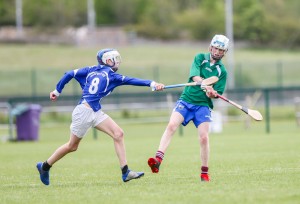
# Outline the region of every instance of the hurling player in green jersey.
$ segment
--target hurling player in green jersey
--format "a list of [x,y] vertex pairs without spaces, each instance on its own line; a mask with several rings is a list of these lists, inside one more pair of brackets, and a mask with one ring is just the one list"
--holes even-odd
[[[215,35],[211,41],[209,48],[209,53],[201,53],[196,55],[191,67],[188,82],[197,82],[212,76],[217,76],[220,80],[211,87],[191,86],[186,86],[181,95],[174,108],[167,126],[162,136],[159,147],[154,157],[148,158],[148,164],[153,173],[158,173],[160,165],[162,162],[165,153],[171,141],[172,137],[177,129],[181,124],[185,126],[192,120],[197,129],[200,146],[201,169],[200,180],[209,182],[210,178],[208,173],[209,147],[209,127],[211,120],[211,111],[213,108],[212,98],[216,98],[216,93],[223,94],[226,85],[227,73],[225,66],[222,64],[221,60],[227,52],[229,44],[229,39],[223,35]],[[205,89],[205,92],[201,89]]]

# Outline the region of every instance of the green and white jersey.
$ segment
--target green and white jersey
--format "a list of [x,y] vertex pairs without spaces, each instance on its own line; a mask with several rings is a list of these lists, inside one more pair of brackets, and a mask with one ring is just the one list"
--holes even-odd
[[[208,78],[212,76],[216,76],[220,79],[219,80],[216,84],[213,85],[213,87],[220,95],[224,92],[226,84],[227,76],[227,72],[225,67],[220,60],[214,64],[210,64],[210,53],[206,53],[204,54],[200,53],[195,56],[193,63],[190,70],[190,74],[188,82],[193,82],[192,78],[195,76],[199,76],[203,78]],[[212,100],[208,97],[207,97],[205,92],[201,90],[201,86],[186,86],[183,91],[179,99],[187,102],[191,104],[207,106],[213,109],[213,105]]]

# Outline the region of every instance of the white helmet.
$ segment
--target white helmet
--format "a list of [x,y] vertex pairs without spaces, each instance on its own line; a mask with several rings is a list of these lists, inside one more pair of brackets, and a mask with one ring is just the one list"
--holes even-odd
[[223,50],[227,51],[228,49],[229,43],[229,39],[224,35],[215,35],[211,41],[210,46],[213,46],[222,50]]
[[[216,35],[215,35],[212,40],[210,44],[210,51],[212,46],[213,47],[226,51],[223,53],[225,54],[228,50],[229,44],[229,40],[226,36],[222,35],[218,35],[220,34]],[[219,56],[214,56],[211,52],[212,57],[217,60],[219,60],[225,55]]]
[[117,69],[118,69],[119,66],[121,62],[121,58],[120,54],[117,50],[113,49],[102,49],[104,50],[100,50],[97,54],[97,59],[100,65],[103,65],[110,66],[106,64],[107,60],[111,60],[114,64],[114,65],[110,67]]

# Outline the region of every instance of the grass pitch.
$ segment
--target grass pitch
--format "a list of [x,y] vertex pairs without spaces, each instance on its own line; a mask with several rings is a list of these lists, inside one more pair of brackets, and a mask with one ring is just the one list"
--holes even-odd
[[[51,170],[51,186],[45,186],[40,182],[38,173],[35,166],[37,161],[44,161],[60,145],[68,140],[69,130],[69,124],[62,124],[51,127],[41,124],[39,142],[0,142],[0,203],[141,203],[264,203],[300,203],[300,144],[299,129],[292,120],[287,122],[272,122],[273,126],[271,134],[266,134],[264,128],[264,122],[259,123],[255,122],[246,130],[242,122],[225,124],[223,134],[211,134],[210,139],[211,148],[210,167],[211,183],[201,183],[199,177],[200,162],[199,157],[199,145],[194,126],[190,124],[183,129],[184,136],[175,135],[167,152],[159,174],[152,174],[147,165],[147,159],[155,154],[162,134],[166,124],[149,124],[145,125],[125,124],[121,125],[125,132],[128,163],[131,169],[145,172],[145,177],[125,183],[121,179],[121,173],[111,139],[99,132],[96,140],[91,130],[83,140],[77,152],[68,155],[57,163]],[[6,130],[1,130],[0,135],[6,134]]]

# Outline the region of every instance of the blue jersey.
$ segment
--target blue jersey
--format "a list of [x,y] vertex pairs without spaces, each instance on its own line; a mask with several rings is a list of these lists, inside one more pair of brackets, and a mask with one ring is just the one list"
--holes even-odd
[[147,80],[135,78],[130,77],[118,74],[109,67],[102,65],[94,65],[96,66],[86,67],[66,72],[65,74],[57,84],[56,89],[60,94],[65,86],[73,77],[77,80],[81,87],[83,91],[81,100],[80,100],[79,104],[86,101],[95,112],[101,109],[100,101],[106,96],[110,94],[117,86],[125,85],[144,86],[150,86],[152,81],[151,80]]

